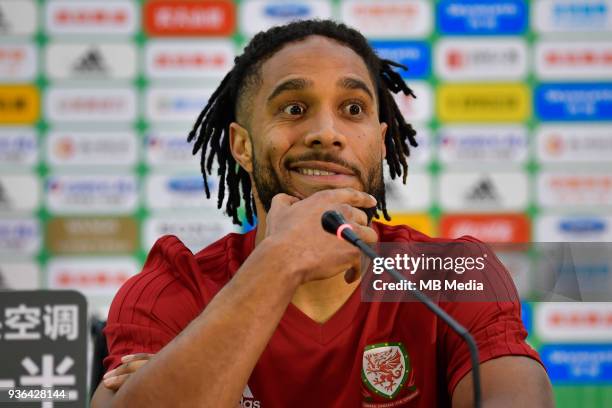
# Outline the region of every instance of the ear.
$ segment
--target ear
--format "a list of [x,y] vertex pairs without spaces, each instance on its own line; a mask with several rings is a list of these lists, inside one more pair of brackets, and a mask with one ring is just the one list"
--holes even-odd
[[388,126],[385,122],[381,122],[380,124],[381,142],[381,150],[382,156],[383,160],[386,156],[386,151],[385,138],[388,127]]
[[252,146],[248,131],[236,122],[232,122],[229,127],[230,145],[232,155],[242,168],[250,174],[252,171]]

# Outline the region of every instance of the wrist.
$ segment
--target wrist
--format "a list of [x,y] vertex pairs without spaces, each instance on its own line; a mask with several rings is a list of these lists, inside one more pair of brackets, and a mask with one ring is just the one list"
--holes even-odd
[[266,266],[266,270],[271,272],[274,276],[274,278],[282,280],[284,287],[288,288],[294,291],[302,284],[306,273],[306,269],[296,261],[300,257],[294,256],[295,246],[286,240],[275,236],[269,236],[262,240],[256,248],[253,255],[257,253],[257,257],[262,259]]

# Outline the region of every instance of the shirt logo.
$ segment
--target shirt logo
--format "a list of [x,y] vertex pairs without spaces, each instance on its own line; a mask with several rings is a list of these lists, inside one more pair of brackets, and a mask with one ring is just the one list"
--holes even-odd
[[261,402],[254,397],[252,392],[251,392],[250,388],[247,384],[243,392],[242,398],[241,398],[239,407],[244,408],[258,408],[261,406]]
[[411,372],[410,360],[403,344],[399,342],[394,343],[380,343],[366,346],[363,354],[362,363],[362,380],[364,385],[371,391],[377,395],[389,399],[395,398],[403,388],[410,375],[411,378],[409,390],[416,391],[416,387],[413,384],[414,380],[414,376]]

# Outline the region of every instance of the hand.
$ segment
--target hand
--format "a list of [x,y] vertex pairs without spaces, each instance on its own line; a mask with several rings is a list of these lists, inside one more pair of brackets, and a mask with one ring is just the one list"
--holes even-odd
[[302,200],[286,194],[278,194],[273,198],[270,210],[266,218],[266,238],[271,237],[290,244],[285,246],[286,251],[281,256],[294,263],[302,274],[302,283],[314,280],[325,279],[343,272],[348,283],[358,277],[360,253],[357,248],[324,231],[321,225],[321,216],[325,211],[334,210],[340,212],[362,240],[368,243],[377,242],[377,233],[367,225],[368,219],[366,213],[357,207],[367,208],[376,206],[376,199],[369,194],[348,188],[319,191]]
[[136,354],[123,356],[121,360],[122,364],[116,368],[106,373],[103,378],[103,383],[105,387],[116,392],[125,382],[129,377],[132,374],[148,362],[155,354],[141,353]]

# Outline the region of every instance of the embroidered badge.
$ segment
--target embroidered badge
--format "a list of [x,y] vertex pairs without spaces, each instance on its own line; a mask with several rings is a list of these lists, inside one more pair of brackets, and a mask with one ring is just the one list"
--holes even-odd
[[380,343],[366,346],[364,350],[362,361],[362,381],[367,388],[374,393],[387,399],[391,399],[398,395],[408,378],[411,369],[409,357],[403,344],[399,342],[393,343]]

